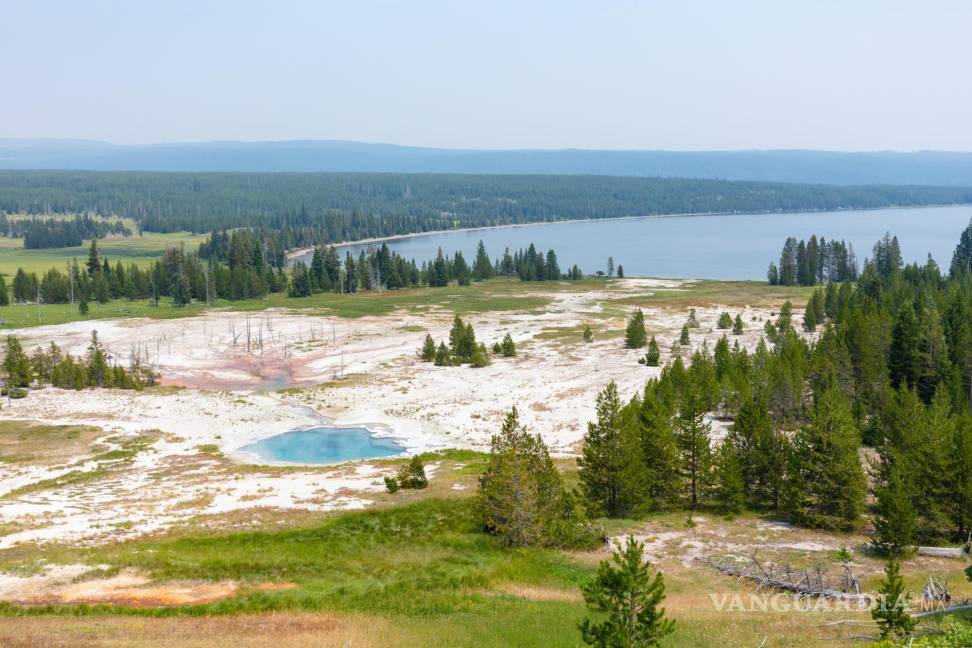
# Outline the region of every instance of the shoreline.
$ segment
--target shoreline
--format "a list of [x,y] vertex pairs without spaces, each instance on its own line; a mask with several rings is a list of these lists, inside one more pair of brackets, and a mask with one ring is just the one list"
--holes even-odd
[[[756,215],[778,214],[782,215],[808,213],[806,214],[825,213],[859,212],[918,209],[940,207],[971,207],[971,203],[937,204],[901,206],[896,205],[870,208],[804,209],[789,211],[725,212],[698,212],[638,215],[598,218],[579,218],[551,221],[542,221],[527,223],[519,223],[415,232],[347,241],[337,243],[323,244],[323,247],[332,247],[336,249],[361,245],[375,244],[420,237],[454,233],[517,228],[542,225],[553,225],[599,221],[678,218],[713,216]],[[313,253],[315,246],[294,249],[286,252],[285,257],[288,264],[301,257]]]

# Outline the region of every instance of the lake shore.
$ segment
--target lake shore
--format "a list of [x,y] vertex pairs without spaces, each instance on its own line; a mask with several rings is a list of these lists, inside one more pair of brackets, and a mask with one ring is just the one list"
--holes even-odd
[[[689,217],[784,214],[843,212],[868,212],[890,210],[908,210],[939,207],[956,207],[969,206],[963,202],[953,204],[936,204],[917,206],[891,206],[871,208],[803,209],[792,211],[731,212],[697,212],[639,215],[599,218],[580,218],[551,221],[543,221],[486,226],[435,230],[361,239],[324,245],[339,248],[381,243],[442,234],[521,228],[530,226],[551,225],[600,221],[626,221],[644,219],[685,218]],[[312,253],[316,246],[307,246],[286,251],[286,261],[292,261],[298,257]]]

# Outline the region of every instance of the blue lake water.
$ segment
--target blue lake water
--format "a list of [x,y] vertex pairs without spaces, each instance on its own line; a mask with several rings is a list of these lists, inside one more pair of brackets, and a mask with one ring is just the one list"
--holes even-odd
[[406,449],[391,439],[384,437],[375,437],[367,428],[351,427],[347,428],[325,427],[318,427],[292,431],[272,436],[242,447],[240,451],[254,454],[266,461],[312,464],[331,464],[352,460],[378,458],[399,455]]
[[[929,252],[942,268],[947,270],[960,235],[972,217],[972,205],[959,206],[824,212],[650,217],[541,224],[417,236],[389,241],[389,247],[405,257],[420,262],[432,259],[440,247],[448,254],[461,250],[471,264],[478,240],[483,240],[489,255],[494,259],[508,247],[512,251],[534,243],[543,250],[554,248],[564,270],[575,263],[588,275],[605,268],[608,255],[624,267],[626,275],[677,278],[728,279],[765,279],[768,262],[778,259],[783,242],[789,235],[807,239],[812,233],[830,239],[844,239],[853,246],[860,264],[870,255],[874,242],[887,231],[898,236],[906,262],[924,262]],[[354,245],[345,247],[355,254],[364,246]]]

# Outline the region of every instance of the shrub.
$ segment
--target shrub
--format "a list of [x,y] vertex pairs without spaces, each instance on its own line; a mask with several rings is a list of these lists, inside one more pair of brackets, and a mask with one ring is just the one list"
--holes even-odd
[[717,328],[722,329],[730,329],[733,325],[733,319],[728,312],[723,312],[720,316],[717,323]]
[[[397,481],[397,486],[402,489],[425,489],[428,485],[428,481],[424,469],[423,463],[418,455],[412,458],[410,462],[400,468],[396,479],[391,481]],[[388,484],[388,478],[386,478],[386,487]]]

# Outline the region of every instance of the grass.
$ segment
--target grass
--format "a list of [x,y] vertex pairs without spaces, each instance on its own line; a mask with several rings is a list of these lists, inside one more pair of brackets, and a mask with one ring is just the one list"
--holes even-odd
[[[154,645],[148,638],[181,648],[192,646],[251,646],[256,638],[279,646],[402,646],[406,647],[581,646],[575,625],[588,614],[579,591],[607,551],[571,552],[549,549],[506,550],[479,529],[469,497],[432,497],[409,503],[332,515],[300,528],[224,533],[204,529],[180,530],[177,535],[94,548],[65,548],[55,555],[62,562],[84,561],[113,573],[135,567],[158,581],[195,582],[236,580],[243,585],[235,597],[204,605],[163,608],[121,608],[56,605],[26,608],[0,605],[0,638],[28,630],[38,633],[42,646],[67,633],[63,646],[98,637],[106,645]],[[659,566],[664,571],[668,594],[663,606],[676,622],[676,633],[661,644],[667,648],[724,645],[757,646],[768,636],[766,645],[800,647],[836,644],[842,630],[826,623],[847,617],[867,621],[867,612],[735,612],[716,609],[709,594],[741,594],[747,601],[752,587],[697,566],[684,566],[680,561],[664,560]],[[647,524],[664,529],[683,529],[685,512],[653,515]],[[645,520],[613,520],[609,528],[613,534],[644,528]],[[475,461],[479,454],[450,451],[428,459]],[[293,583],[293,588],[262,592],[257,588],[262,583]],[[742,518],[745,533],[761,533],[751,516]],[[921,587],[919,568],[912,567],[908,587]]]
[[[206,239],[206,235],[194,234],[187,232],[165,233],[146,232],[142,234],[129,237],[106,238],[98,241],[101,256],[108,259],[113,266],[118,260],[125,264],[134,263],[141,265],[149,264],[159,257],[166,247],[185,245],[187,250],[193,250]],[[45,249],[24,250],[22,239],[0,238],[0,271],[5,277],[9,286],[10,280],[19,268],[41,274],[54,267],[64,271],[67,263],[76,258],[79,264],[83,264],[87,258],[89,241],[81,246]]]
[[[550,293],[601,290],[611,286],[613,282],[600,279],[590,279],[573,282],[547,282],[540,284],[508,279],[494,279],[465,287],[437,288],[421,288],[350,295],[323,293],[304,298],[290,298],[283,294],[273,294],[261,299],[233,301],[219,300],[207,309],[250,312],[274,308],[294,309],[311,316],[336,316],[348,318],[386,315],[397,310],[417,314],[437,310],[463,315],[505,311],[538,312],[551,303]],[[602,312],[592,316],[592,320],[625,317],[633,305],[681,307],[723,304],[730,308],[746,305],[776,307],[789,298],[796,308],[802,307],[812,288],[770,286],[762,282],[746,281],[737,282],[701,281],[682,289],[649,289],[642,293],[612,297]],[[142,317],[165,319],[194,316],[207,311],[205,304],[197,303],[182,307],[174,307],[165,299],[157,308],[148,301],[113,300],[107,304],[91,303],[89,314],[81,316],[76,306],[61,304],[44,305],[16,304],[0,307],[1,328],[20,328],[113,318]],[[575,329],[550,329],[545,334],[551,337],[580,337],[582,326]],[[418,325],[405,322],[405,330],[417,329]],[[595,332],[596,336],[604,337],[604,332]]]
[[89,452],[98,438],[105,435],[104,431],[96,427],[73,425],[47,425],[24,421],[1,421],[0,426],[0,463],[30,465],[53,465]]
[[[419,313],[434,309],[441,309],[463,315],[499,311],[531,311],[540,309],[550,302],[550,298],[528,293],[519,281],[495,280],[466,287],[445,289],[425,288],[346,295],[331,293],[323,293],[304,298],[290,298],[283,294],[272,294],[263,299],[233,301],[219,300],[209,310],[259,311],[271,308],[285,308],[296,309],[307,315],[336,316],[351,318],[384,315],[397,310],[404,310]],[[4,328],[18,328],[111,318],[142,317],[165,319],[193,316],[207,311],[205,304],[197,303],[182,307],[176,307],[164,301],[156,308],[149,300],[114,300],[106,304],[91,303],[89,313],[83,317],[76,308],[66,304],[35,305],[29,304],[13,304],[0,308],[0,319],[4,320]]]

